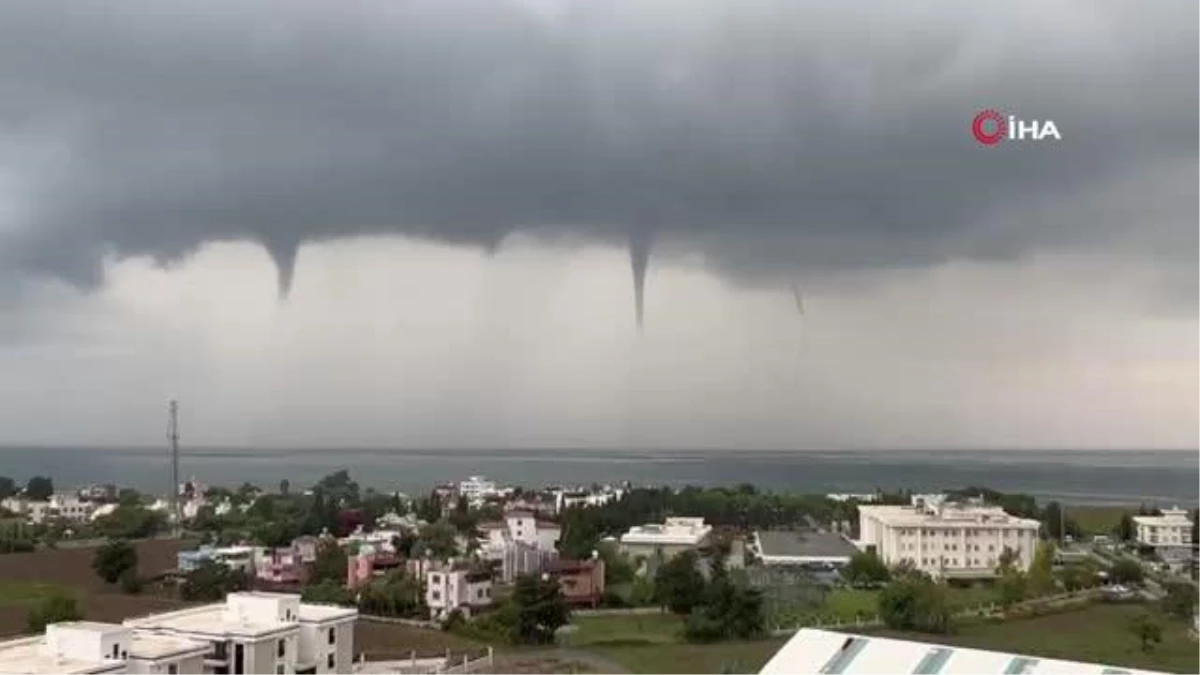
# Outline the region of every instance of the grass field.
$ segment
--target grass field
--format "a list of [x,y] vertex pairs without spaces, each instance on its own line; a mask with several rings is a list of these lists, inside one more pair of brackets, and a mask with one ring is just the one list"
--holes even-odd
[[1131,506],[1076,506],[1067,508],[1067,518],[1077,522],[1082,532],[1087,535],[1110,535],[1119,522],[1125,512],[1136,513],[1139,505]]
[[694,645],[682,643],[591,647],[586,649],[618,663],[633,673],[720,673],[724,672],[747,673],[757,672],[787,640],[783,638],[754,641],[728,642],[709,645]]
[[15,605],[28,606],[56,593],[65,593],[70,594],[70,589],[59,584],[42,582],[20,581],[14,581],[2,580],[0,584],[0,606],[11,606]]
[[1135,617],[1152,609],[1142,605],[1094,604],[1077,611],[998,623],[982,623],[960,626],[953,635],[938,636],[881,631],[873,633],[894,637],[1078,661],[1182,673],[1200,673],[1200,660],[1196,642],[1188,637],[1188,622],[1161,620],[1164,627],[1162,643],[1154,646],[1150,652],[1141,652],[1139,641],[1129,627]]

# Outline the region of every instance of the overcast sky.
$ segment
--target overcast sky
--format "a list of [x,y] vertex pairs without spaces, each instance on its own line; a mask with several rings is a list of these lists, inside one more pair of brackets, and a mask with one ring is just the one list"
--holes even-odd
[[[786,0],[670,0],[130,1],[108,4],[40,0],[0,5],[0,444],[160,444],[167,398],[180,398],[185,441],[202,445],[521,446],[818,448],[911,447],[1197,448],[1199,419],[1197,4],[1192,0],[805,2]],[[970,134],[971,119],[983,108],[1056,125],[1062,139],[979,145]]]

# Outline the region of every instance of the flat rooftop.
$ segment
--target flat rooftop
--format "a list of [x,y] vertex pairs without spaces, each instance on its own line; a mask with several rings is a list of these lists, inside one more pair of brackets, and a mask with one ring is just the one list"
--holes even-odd
[[1134,674],[1151,675],[1151,671],[982,650],[903,640],[829,632],[806,628],[799,631],[760,671],[760,675],[782,675],[796,673],[843,673],[847,675],[885,673],[935,673],[941,675],[977,675],[1015,673],[1057,675],[1065,674],[1086,675]]
[[244,622],[235,620],[227,614],[224,602],[189,609],[126,620],[125,625],[135,628],[219,636],[226,635],[255,636],[266,635],[298,626],[298,622]]
[[164,635],[152,635],[134,632],[129,657],[139,659],[152,660],[192,653],[206,653],[210,648],[209,643]]
[[78,675],[98,673],[122,672],[126,669],[123,661],[100,661],[58,658],[50,654],[46,649],[44,637],[39,636],[0,642],[0,666],[4,673],[27,675],[40,675],[63,674]]
[[945,527],[959,528],[966,527],[994,528],[1003,527],[1030,529],[1040,529],[1039,521],[1013,516],[1004,512],[1000,507],[990,506],[948,506],[936,512],[912,506],[884,505],[859,505],[859,515],[872,517],[889,526],[909,526],[934,528]]
[[764,557],[809,558],[848,558],[859,551],[852,543],[835,533],[815,531],[762,531],[756,533],[759,542],[761,553]]

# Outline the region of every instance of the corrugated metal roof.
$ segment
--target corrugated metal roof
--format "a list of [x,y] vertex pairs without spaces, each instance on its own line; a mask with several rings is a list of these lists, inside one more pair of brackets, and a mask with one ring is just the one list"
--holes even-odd
[[1080,675],[1163,675],[1151,671],[1053,659],[919,642],[841,633],[803,628],[759,671],[764,675],[781,675],[799,673],[825,673],[831,675],[862,675],[900,673],[910,673],[914,675],[986,675],[1017,674],[1050,675],[1064,673],[1076,673]]

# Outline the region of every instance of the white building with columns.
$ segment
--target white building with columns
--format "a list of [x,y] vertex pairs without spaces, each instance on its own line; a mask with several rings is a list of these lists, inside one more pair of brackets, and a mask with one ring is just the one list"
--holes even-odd
[[997,506],[985,505],[977,501],[966,502],[936,501],[932,505],[924,502],[909,506],[877,505],[859,505],[860,539],[856,544],[863,550],[873,550],[888,566],[906,562],[934,577],[977,578],[994,576],[1001,555],[1006,548],[1016,552],[1015,567],[1027,571],[1031,565],[1038,539],[1039,521],[1009,515]]
[[1156,548],[1191,547],[1193,526],[1186,509],[1180,508],[1164,509],[1161,516],[1135,516],[1133,520],[1136,526],[1136,540],[1140,544]]

